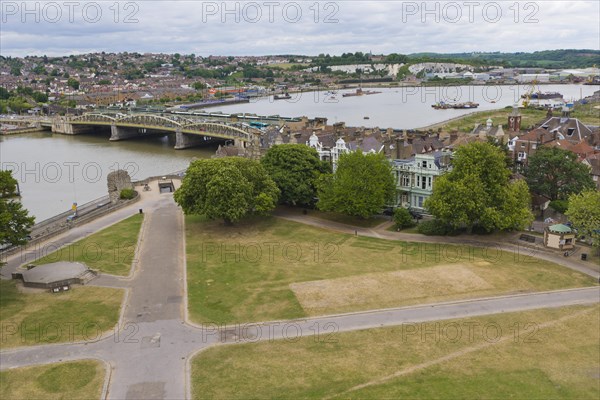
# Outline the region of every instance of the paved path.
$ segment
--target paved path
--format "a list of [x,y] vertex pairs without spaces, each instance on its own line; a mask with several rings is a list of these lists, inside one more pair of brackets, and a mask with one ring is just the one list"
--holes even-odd
[[100,277],[95,283],[116,287],[127,286],[129,294],[120,326],[102,339],[92,338],[88,342],[28,347],[0,352],[0,369],[88,358],[104,359],[111,366],[110,381],[106,395],[108,399],[188,399],[190,394],[188,359],[197,352],[215,344],[237,343],[315,335],[316,327],[321,334],[454,318],[459,318],[578,304],[595,304],[600,302],[600,288],[596,287],[468,300],[318,317],[291,321],[277,321],[222,327],[210,325],[194,326],[184,323],[185,285],[183,218],[171,195],[162,195],[144,204],[146,216],[136,271],[130,280],[112,277]]

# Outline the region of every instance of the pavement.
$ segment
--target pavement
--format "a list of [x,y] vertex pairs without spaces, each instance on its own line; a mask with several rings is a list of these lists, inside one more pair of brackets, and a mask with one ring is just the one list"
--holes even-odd
[[[146,217],[142,228],[138,259],[131,277],[120,278],[103,275],[91,282],[100,286],[125,287],[127,293],[120,321],[113,331],[102,336],[96,335],[83,342],[24,347],[0,351],[0,370],[25,366],[91,358],[102,360],[110,366],[102,399],[179,399],[190,398],[190,358],[210,346],[280,339],[290,339],[315,335],[315,328],[323,334],[405,324],[494,314],[581,304],[595,304],[600,302],[600,286],[538,293],[522,294],[376,310],[286,321],[269,321],[238,325],[218,326],[212,324],[196,325],[186,320],[186,306],[185,244],[183,215],[170,194],[155,194],[142,200],[135,207],[143,207]],[[95,221],[77,232],[84,236],[103,224],[111,224],[130,215],[132,210],[121,210],[114,216]],[[387,237],[387,233],[369,229],[360,229],[361,234],[370,234],[376,237]],[[329,229],[346,228],[324,223]],[[309,218],[300,218],[303,223],[314,224]],[[72,233],[63,239],[75,240],[76,235]]]

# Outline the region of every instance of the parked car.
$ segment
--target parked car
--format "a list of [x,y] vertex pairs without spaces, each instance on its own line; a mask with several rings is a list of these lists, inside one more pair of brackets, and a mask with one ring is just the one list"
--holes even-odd
[[409,209],[409,212],[413,219],[417,219],[418,220],[423,218],[423,215],[421,213],[411,209]]

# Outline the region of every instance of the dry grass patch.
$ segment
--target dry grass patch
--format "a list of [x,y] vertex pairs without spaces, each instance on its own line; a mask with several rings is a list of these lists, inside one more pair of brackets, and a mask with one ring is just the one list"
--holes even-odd
[[42,399],[46,400],[79,399],[84,400],[100,398],[105,374],[105,369],[101,362],[93,360],[85,360],[71,362],[11,369],[0,372],[0,399]]
[[338,312],[359,306],[365,309],[398,305],[410,300],[439,296],[464,293],[493,288],[489,283],[474,272],[469,264],[451,264],[418,269],[358,275],[343,278],[296,283],[290,285],[305,312],[309,315],[325,314]]
[[[336,305],[322,312],[349,312],[369,309],[524,292],[549,290],[596,285],[593,278],[548,262],[525,255],[461,245],[410,243],[344,234],[276,218],[249,219],[232,226],[225,226],[219,221],[206,221],[199,217],[186,216],[187,274],[190,319],[200,323],[233,323],[300,318],[306,316],[307,301],[321,301],[316,295],[328,297],[322,301]],[[354,287],[361,291],[361,296],[371,296],[364,301],[356,296],[349,301],[339,301],[331,297],[326,290],[318,290],[311,295],[297,297],[292,288],[300,290],[309,281],[308,287],[336,284],[335,289],[345,290],[348,299]],[[456,267],[470,286],[462,287],[460,282],[451,275]],[[385,294],[369,293],[369,288],[381,288],[385,288]],[[396,290],[394,285],[386,283],[384,279],[393,279],[403,290]],[[411,280],[418,281],[414,288],[402,282]],[[446,281],[453,282],[451,287]]]
[[[326,337],[308,336],[292,343],[285,340],[252,344],[219,346],[206,350],[192,360],[192,395],[198,399],[350,399],[558,399],[595,399],[599,397],[600,350],[598,346],[600,327],[600,306],[568,307],[417,324],[407,324],[395,327],[342,333]],[[460,326],[462,334],[457,340],[453,330],[447,335],[443,334],[445,327]],[[485,332],[485,326],[494,326]]]

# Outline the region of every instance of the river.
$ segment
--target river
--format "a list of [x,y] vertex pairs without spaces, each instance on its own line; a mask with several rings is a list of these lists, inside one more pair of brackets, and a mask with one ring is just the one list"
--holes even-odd
[[[14,170],[13,176],[19,181],[24,206],[40,221],[70,209],[73,202],[82,204],[107,194],[106,177],[110,172],[120,168],[128,170],[133,179],[137,180],[185,169],[193,158],[208,158],[214,154],[215,147],[174,150],[174,135],[165,135],[109,143],[109,132],[73,136],[39,133],[8,136],[0,136],[0,168]],[[480,103],[478,110],[487,110],[512,105],[526,89],[506,86],[492,87],[461,87],[443,88],[395,88],[375,89],[381,94],[353,97],[342,97],[340,90],[333,101],[322,92],[303,93],[290,100],[259,99],[250,103],[220,107],[223,112],[246,112],[264,115],[300,116],[305,115],[309,117],[325,116],[331,122],[344,121],[349,126],[373,126],[409,129],[428,125],[471,112],[474,110],[434,110],[430,105],[441,100],[474,101]],[[592,94],[599,87],[576,85],[544,85],[541,91],[557,91],[565,95],[565,99],[575,99]]]
[[156,136],[127,141],[109,142],[110,133],[85,134],[73,136],[43,133],[38,133],[8,136],[0,136],[0,169],[13,169],[13,176],[18,180],[22,196],[21,200],[25,208],[40,221],[70,209],[73,202],[83,204],[107,194],[107,174],[120,168],[127,170],[135,181],[151,176],[155,176],[186,169],[193,158],[207,158],[214,154],[215,147],[174,150],[174,135]]
[[[252,99],[250,103],[246,103],[210,108],[209,111],[220,111],[228,113],[254,113],[260,115],[279,115],[289,117],[303,116],[328,118],[328,123],[345,122],[347,126],[359,126],[384,128],[411,129],[422,127],[476,111],[492,110],[512,105],[520,100],[520,96],[531,88],[526,85],[502,86],[482,86],[378,88],[369,89],[382,92],[378,94],[349,97],[342,97],[342,93],[350,93],[355,90],[339,90],[335,96],[327,95],[325,91],[317,92],[291,93],[292,98],[288,100],[275,100],[271,97],[267,98]],[[541,92],[560,92],[566,101],[575,100],[588,96],[600,88],[593,85],[539,85]],[[440,101],[451,102],[475,102],[480,104],[477,109],[458,109],[436,110],[430,106]]]

